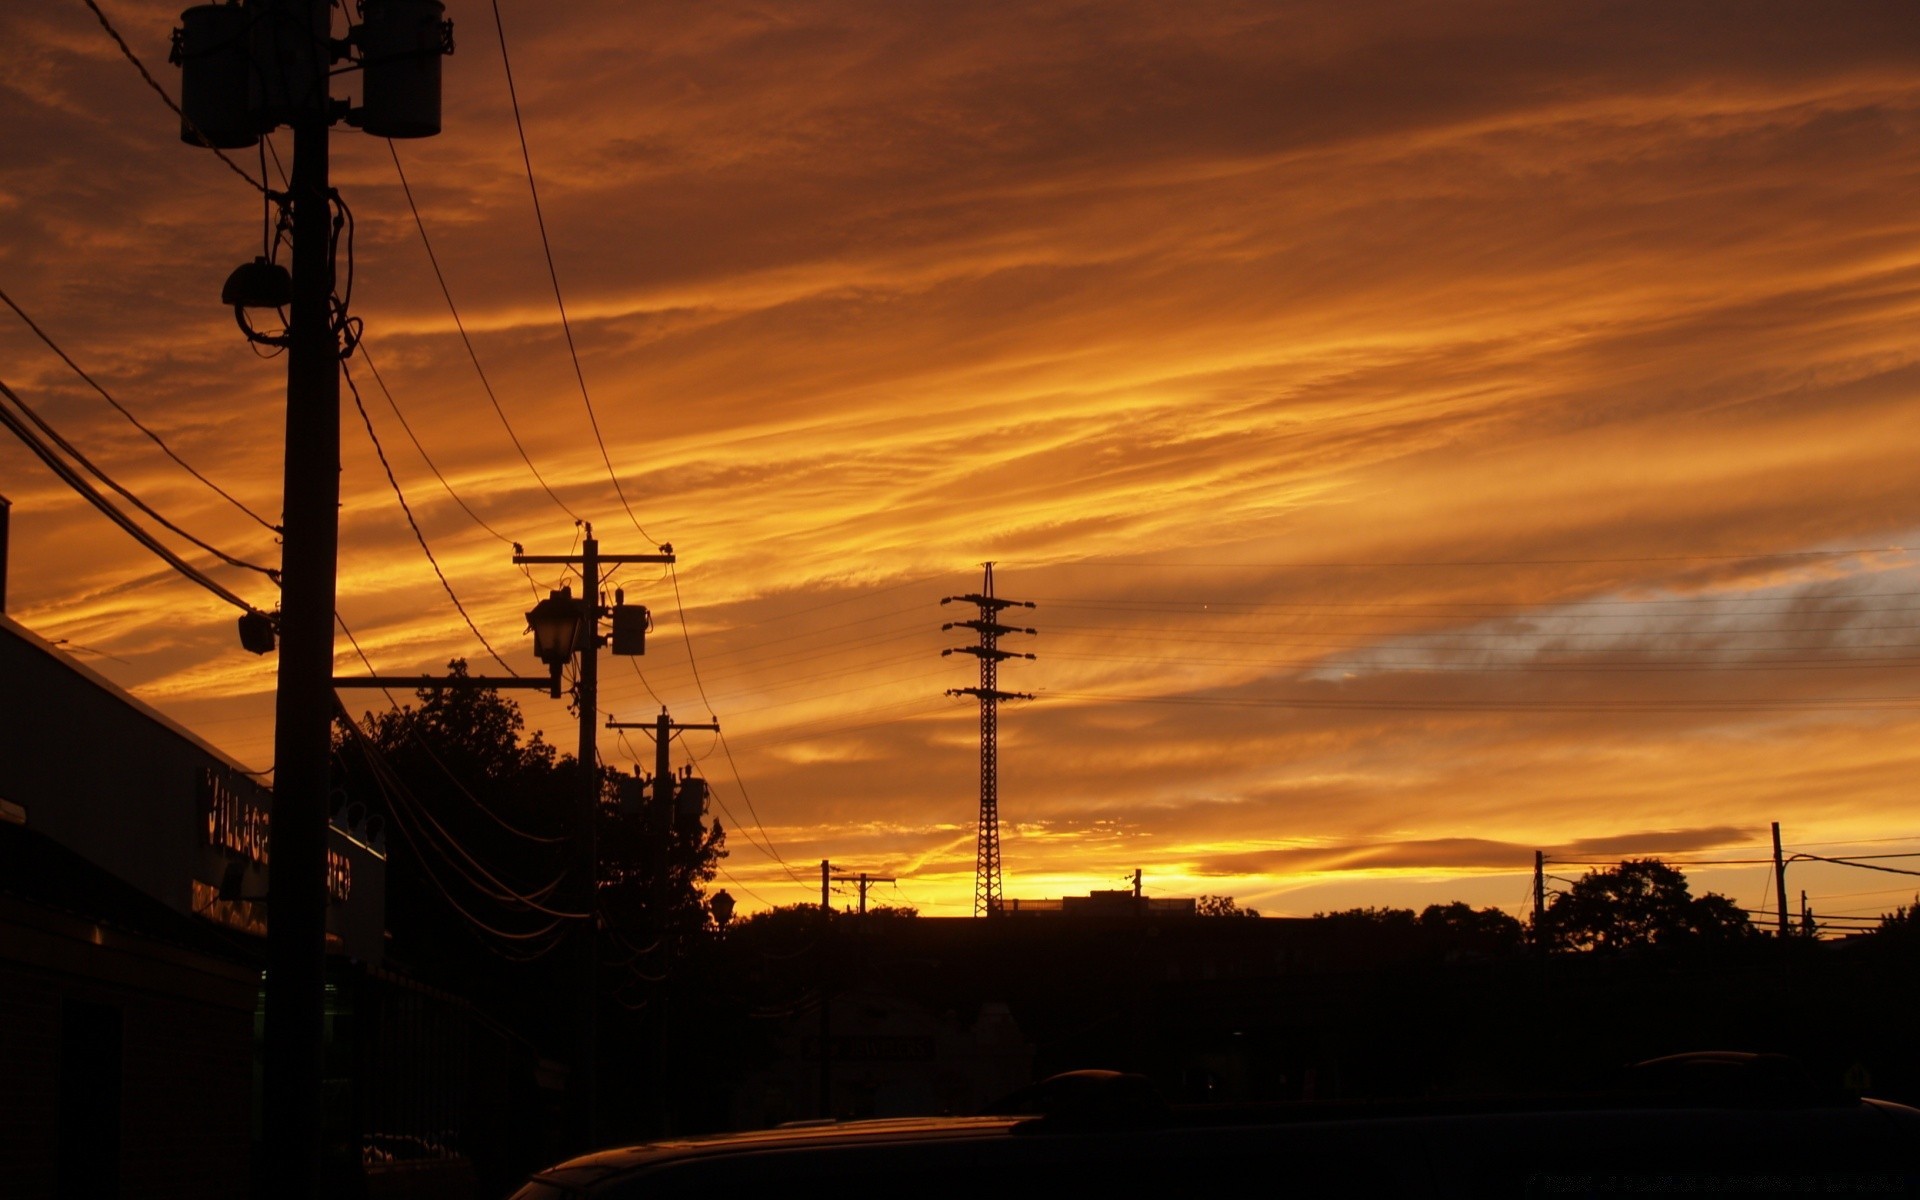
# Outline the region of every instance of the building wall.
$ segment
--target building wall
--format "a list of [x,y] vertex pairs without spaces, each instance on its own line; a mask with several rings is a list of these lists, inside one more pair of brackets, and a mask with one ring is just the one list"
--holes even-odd
[[103,1194],[114,1179],[123,1197],[244,1198],[248,1192],[255,977],[252,970],[57,910],[0,898],[0,1118],[0,1194],[25,1200],[67,1194]]
[[235,772],[213,749],[7,619],[0,616],[0,673],[8,682],[0,691],[0,796],[27,810],[27,824],[180,912],[193,912],[191,884],[195,877],[220,879],[218,853],[201,845],[198,807],[202,774],[208,767],[228,768],[236,788],[265,800],[266,792]]

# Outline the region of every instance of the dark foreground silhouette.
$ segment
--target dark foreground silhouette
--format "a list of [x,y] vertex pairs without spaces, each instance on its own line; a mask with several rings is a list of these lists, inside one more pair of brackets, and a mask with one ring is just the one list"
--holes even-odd
[[1836,1092],[1785,1056],[1724,1052],[1675,1056],[1641,1063],[1582,1092],[1480,1098],[1226,1106],[1168,1106],[1142,1076],[1102,1071],[1071,1072],[1023,1089],[978,1117],[799,1122],[768,1131],[666,1141],[600,1152],[558,1165],[528,1181],[513,1200],[722,1194],[771,1185],[829,1188],[857,1181],[860,1188],[926,1196],[979,1189],[1058,1194],[1244,1191],[1252,1186],[1273,1194],[1466,1195],[1639,1193],[1752,1194],[1910,1194],[1920,1173],[1920,1110]]

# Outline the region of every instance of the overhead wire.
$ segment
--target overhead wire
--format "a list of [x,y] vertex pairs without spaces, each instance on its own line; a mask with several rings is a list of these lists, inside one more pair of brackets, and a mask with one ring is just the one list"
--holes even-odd
[[[36,436],[33,429],[4,405],[0,405],[0,421],[58,476],[87,501],[179,574],[244,612],[259,613],[260,609],[189,563],[122,511],[90,484],[82,475]],[[18,397],[4,382],[0,382],[0,393],[18,403]]]
[[[481,895],[503,905],[525,909],[561,920],[587,920],[590,914],[556,909],[541,903],[567,879],[567,870],[543,885],[523,892],[504,880],[467,850],[409,790],[372,737],[349,718],[345,721],[388,799],[390,813],[418,823],[424,840],[426,827],[431,827],[458,858],[435,846],[439,856]],[[346,714],[335,696],[338,714]],[[414,842],[417,851],[423,847],[421,842]]]
[[85,455],[17,394],[9,388],[3,392],[27,419],[79,466],[165,528],[230,566],[256,572],[278,583],[280,573],[276,570],[246,561],[221,550],[174,523],[110,475]]
[[391,487],[399,503],[408,524],[440,583],[462,619],[494,660],[511,675],[513,670],[479,629],[452,587],[425,537],[399,484],[376,433],[350,369],[343,360],[341,372]]
[[[540,929],[527,932],[505,930],[486,921],[472,913],[454,897],[433,869],[423,847],[403,820],[395,820],[394,825],[413,848],[424,874],[450,908],[476,929],[508,941],[530,941],[549,936],[567,923],[565,918],[555,918]],[[350,720],[345,723],[353,733],[356,742],[366,754],[370,739]],[[385,795],[387,785],[376,768],[375,781]],[[390,803],[390,811],[398,813],[399,809]],[[373,756],[368,754],[369,766],[373,765]]]
[[[735,782],[740,790],[753,822],[768,850],[786,873],[797,882],[805,882],[779,853],[764,828],[724,731],[720,728],[717,732],[720,746],[724,753]],[[700,677],[688,627],[689,623],[677,575],[677,563],[670,563],[668,572],[673,588],[678,621],[687,653],[689,666],[697,689],[715,724],[719,723]]]
[[358,344],[359,352],[391,410],[421,457],[447,494],[466,515],[497,540],[518,550],[521,544],[499,531],[475,512],[453,487],[422,443],[372,359],[363,337]]
[[1000,560],[1010,565],[1019,565],[1032,569],[1063,567],[1136,567],[1154,569],[1225,568],[1244,570],[1313,568],[1323,569],[1430,568],[1591,565],[1623,565],[1665,562],[1718,562],[1723,561],[1764,562],[1782,559],[1788,560],[1838,558],[1909,552],[1908,546],[1882,546],[1793,551],[1764,551],[1760,552],[1519,559],[1286,561],[1187,562],[1154,560],[1086,559],[1043,561]]
[[459,336],[480,381],[482,388],[520,457],[548,497],[571,518],[578,522],[581,518],[555,491],[535,464],[515,431],[484,369],[454,299],[425,227],[423,218],[418,207],[392,141],[388,139],[387,144],[415,225]]
[[60,358],[74,373],[178,465],[193,477],[264,528],[277,534],[282,532],[280,528],[267,520],[183,459],[159,434],[143,423],[88,372],[83,368],[28,314],[4,290],[0,290],[0,298],[54,354]]
[[641,524],[631,508],[601,432],[585,378],[565,304],[540,199],[515,84],[498,0],[492,0],[491,4],[511,107],[541,243],[569,355],[594,436],[610,479],[625,511],[635,528],[650,542],[655,541]]
[[1522,713],[1582,713],[1745,712],[1838,711],[1912,708],[1920,704],[1920,695],[1845,697],[1757,698],[1726,701],[1640,700],[1414,701],[1284,697],[1153,696],[1050,691],[1041,693],[1042,699],[1062,699],[1098,703],[1138,703],[1220,707],[1387,711]]
[[268,190],[263,180],[256,180],[212,141],[183,111],[154,77],[94,0],[81,0],[93,13],[101,26],[115,43],[124,57],[134,66],[148,86],[182,122],[182,127],[192,133],[200,145],[212,151],[231,171],[257,190],[264,192]]

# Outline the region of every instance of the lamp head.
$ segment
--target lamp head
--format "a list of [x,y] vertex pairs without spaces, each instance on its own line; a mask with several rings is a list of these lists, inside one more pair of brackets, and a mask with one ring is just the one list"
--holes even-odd
[[281,308],[290,305],[292,300],[292,281],[288,269],[261,256],[234,269],[222,287],[221,303],[238,308]]

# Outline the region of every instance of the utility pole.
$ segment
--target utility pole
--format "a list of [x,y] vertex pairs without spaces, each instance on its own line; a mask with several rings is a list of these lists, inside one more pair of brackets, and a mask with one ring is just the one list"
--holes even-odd
[[896,882],[895,877],[882,877],[871,875],[865,872],[854,874],[845,874],[832,876],[833,881],[858,883],[858,912],[864,916],[867,911],[867,898],[869,885],[878,882]]
[[657,807],[665,812],[673,802],[673,787],[669,748],[672,733],[679,731],[720,731],[718,722],[691,724],[673,722],[664,704],[655,721],[642,723],[618,722],[609,717],[605,727],[611,730],[635,730],[647,733],[655,742],[654,800]]
[[[328,99],[323,74],[316,90],[292,114],[294,148],[290,187],[293,233],[283,480],[281,609],[275,718],[274,799],[268,822],[273,857],[264,1005],[263,1117],[272,1194],[291,1197],[316,1195],[321,1152],[325,974],[326,844],[340,469],[339,350],[330,309],[335,282],[331,245]],[[321,0],[289,6],[320,40],[328,33],[329,6]]]
[[[691,781],[676,782],[671,765],[670,746],[673,733],[679,730],[719,731],[719,723],[685,724],[673,722],[664,704],[653,722],[619,722],[609,716],[605,727],[611,730],[636,730],[647,733],[654,741],[653,805],[659,824],[650,854],[652,870],[651,895],[659,930],[665,930],[670,866],[670,841],[682,827],[678,804],[681,787],[691,789]],[[663,1137],[672,1133],[668,1085],[671,1022],[668,1011],[671,994],[664,980],[655,992],[647,1019],[651,1025],[654,1056],[652,1087],[656,1134]]]
[[830,904],[831,865],[828,859],[822,859],[820,863],[821,883],[821,896],[820,905],[823,910],[829,910]]
[[[271,633],[278,636],[274,801],[268,819],[273,858],[264,992],[263,1106],[267,1161],[265,1187],[275,1197],[315,1196],[321,1176],[321,1083],[324,1050],[326,844],[339,505],[339,363],[353,349],[354,326],[335,292],[338,201],[330,183],[330,125],[341,117],[378,136],[411,138],[436,135],[440,129],[440,58],[452,52],[451,27],[439,0],[388,0],[363,6],[362,22],[343,40],[334,40],[330,0],[247,0],[246,4],[198,5],[183,12],[171,59],[181,67],[181,131],[183,141],[214,149],[242,149],[283,124],[293,130],[293,164],[285,194],[260,181],[269,202],[279,205],[290,223],[291,272],[276,261],[279,243],[231,274],[221,293],[249,341],[287,349],[287,401],[283,468],[281,607]],[[362,105],[333,100],[330,85],[335,63],[346,60],[362,71]],[[244,310],[282,309],[289,313],[283,333],[261,333],[249,323]],[[247,648],[266,653],[277,638],[251,641],[244,623],[241,640]]]
[[1136,868],[1132,877],[1132,892],[1134,900],[1138,903],[1143,897],[1143,874],[1141,868]]
[[1771,823],[1773,858],[1775,876],[1778,914],[1778,936],[1782,939],[1789,937],[1789,918],[1786,906],[1785,865],[1782,849],[1780,823],[1776,821]]
[[964,652],[980,659],[980,684],[974,688],[946,689],[949,696],[970,695],[978,698],[980,706],[980,808],[976,852],[975,916],[997,917],[1002,915],[1003,899],[997,792],[997,706],[1004,699],[1034,699],[1032,694],[1001,691],[997,686],[997,664],[1011,658],[1033,659],[1036,655],[999,650],[998,639],[1003,635],[1019,633],[1036,635],[1036,629],[1007,626],[997,619],[1009,607],[1035,608],[1032,602],[1001,599],[994,595],[993,562],[986,562],[984,566],[984,587],[981,593],[942,598],[942,605],[957,601],[977,605],[979,612],[977,619],[943,624],[942,631],[965,627],[976,631],[979,639],[976,645],[942,650],[943,656]]
[[[579,672],[575,699],[579,717],[579,763],[582,774],[581,829],[575,848],[575,871],[580,881],[580,901],[584,914],[580,996],[578,1121],[587,1147],[597,1144],[597,993],[598,989],[597,826],[602,790],[597,751],[597,658],[606,640],[598,630],[602,617],[615,617],[616,652],[644,654],[644,639],[636,648],[618,645],[625,598],[622,594],[611,608],[603,603],[601,569],[605,565],[676,562],[671,544],[663,544],[655,554],[602,554],[590,523],[584,523],[580,555],[533,555],[514,553],[514,564],[577,565],[581,572],[583,596],[574,604],[560,591],[540,603],[558,614],[571,609],[573,636],[561,636],[553,658],[541,651],[554,673],[555,687],[564,654],[579,653]],[[527,614],[539,645],[541,631],[535,622],[536,612]]]
[[1544,946],[1544,932],[1543,923],[1545,907],[1545,878],[1544,869],[1545,857],[1543,851],[1535,850],[1532,890],[1533,905],[1532,910],[1532,933],[1536,949]]

